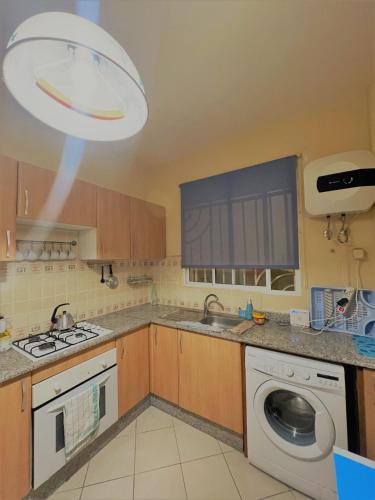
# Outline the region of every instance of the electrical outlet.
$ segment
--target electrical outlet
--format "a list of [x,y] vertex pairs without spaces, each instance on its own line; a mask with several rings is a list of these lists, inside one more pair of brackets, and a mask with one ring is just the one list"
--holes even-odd
[[365,260],[366,258],[366,251],[362,248],[353,248],[352,253],[354,259],[357,260]]

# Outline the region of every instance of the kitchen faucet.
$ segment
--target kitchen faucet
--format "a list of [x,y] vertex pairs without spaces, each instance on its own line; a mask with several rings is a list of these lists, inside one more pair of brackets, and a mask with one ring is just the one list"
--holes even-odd
[[217,302],[219,301],[219,298],[214,294],[210,294],[206,296],[204,303],[204,319],[206,319],[208,314],[208,309],[209,307],[208,300],[211,296],[212,297],[216,300],[213,300]]

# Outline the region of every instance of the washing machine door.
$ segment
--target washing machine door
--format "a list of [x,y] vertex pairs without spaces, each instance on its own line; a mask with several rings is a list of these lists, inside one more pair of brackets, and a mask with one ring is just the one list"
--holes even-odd
[[256,417],[265,434],[276,446],[289,455],[299,459],[308,460],[315,460],[322,459],[330,453],[335,442],[335,428],[331,417],[327,409],[315,394],[309,390],[274,380],[269,380],[260,386],[254,396],[253,404]]

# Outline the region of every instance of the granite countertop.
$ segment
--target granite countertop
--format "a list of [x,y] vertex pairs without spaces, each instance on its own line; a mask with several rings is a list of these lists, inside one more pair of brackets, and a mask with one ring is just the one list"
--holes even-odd
[[[151,323],[194,332],[238,342],[243,344],[262,347],[277,351],[328,361],[368,368],[375,370],[375,359],[358,355],[353,345],[351,336],[343,333],[325,332],[317,336],[312,335],[302,332],[301,327],[283,326],[271,320],[261,327],[256,325],[247,332],[241,335],[237,335],[227,331],[219,332],[208,331],[197,326],[181,326],[176,319],[167,319],[170,315],[191,321],[198,321],[202,316],[202,312],[196,311],[188,311],[179,307],[146,304],[91,319],[89,321],[105,328],[112,330],[111,334],[101,336],[83,344],[76,345],[68,350],[63,350],[47,358],[33,361],[13,349],[0,353],[0,384],[28,373],[76,353],[122,335],[147,326]],[[317,333],[313,329],[311,333]]]

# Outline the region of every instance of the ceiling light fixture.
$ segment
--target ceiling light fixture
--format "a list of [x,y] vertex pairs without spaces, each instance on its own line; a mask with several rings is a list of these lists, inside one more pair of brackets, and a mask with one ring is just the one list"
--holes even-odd
[[142,82],[135,66],[123,48],[104,30],[93,22],[79,16],[62,12],[50,12],[36,15],[21,23],[10,38],[3,64],[3,76],[7,87],[18,102],[35,117],[54,128],[73,136],[96,141],[112,141],[128,138],[140,131],[146,123],[148,115],[148,107]]

